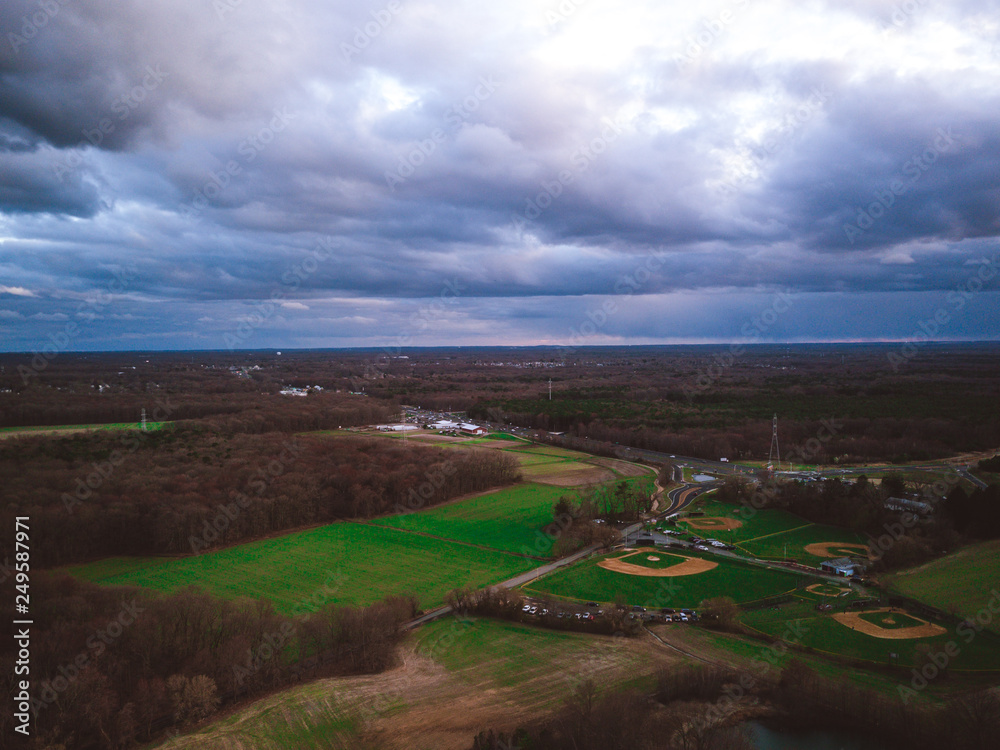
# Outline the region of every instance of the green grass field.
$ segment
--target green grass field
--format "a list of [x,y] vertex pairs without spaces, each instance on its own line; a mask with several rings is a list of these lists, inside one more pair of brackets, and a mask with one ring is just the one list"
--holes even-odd
[[[698,499],[691,509],[698,512],[703,512],[705,517],[720,517],[736,519],[743,524],[740,528],[730,531],[691,530],[702,536],[709,536],[723,541],[735,543],[790,530],[810,523],[786,511],[773,509],[756,510],[751,516],[740,513],[741,507],[733,504],[724,503],[710,497]],[[678,528],[687,528],[688,524],[679,521]],[[691,520],[696,520],[701,516],[692,516]]]
[[[703,512],[705,517],[720,517],[740,520],[744,525],[731,531],[721,530],[717,531],[691,529],[692,533],[737,545],[738,549],[743,553],[766,559],[782,559],[785,554],[806,564],[817,564],[827,558],[806,553],[804,547],[816,542],[865,543],[863,536],[845,529],[812,523],[787,511],[776,509],[763,509],[746,516],[740,513],[740,507],[710,498],[697,500],[692,508]],[[675,527],[682,530],[690,527],[682,521]]]
[[448,590],[467,585],[479,587],[496,583],[537,566],[535,561],[502,552],[480,549],[378,526],[352,523],[339,523],[186,558],[107,560],[66,569],[72,574],[105,585],[133,585],[168,591],[194,584],[223,597],[263,597],[272,600],[279,611],[300,613],[311,597],[344,604],[367,605],[392,594],[414,593],[425,608],[440,604]]
[[876,664],[890,664],[890,653],[898,654],[895,662],[898,666],[911,667],[919,663],[918,645],[927,644],[934,653],[943,651],[950,640],[961,649],[950,665],[950,669],[975,671],[1000,670],[1000,637],[986,630],[971,637],[972,631],[960,627],[957,622],[936,623],[947,629],[947,633],[937,636],[913,639],[885,639],[854,631],[825,614],[816,612],[813,601],[802,600],[795,604],[783,605],[776,610],[767,609],[743,613],[740,619],[743,623],[766,635],[779,638],[788,633],[801,633],[797,638],[802,645],[821,653],[859,659]]
[[469,498],[460,502],[429,509],[416,513],[387,517],[373,521],[376,525],[421,532],[510,552],[546,557],[551,554],[551,542],[541,532],[542,528],[553,522],[553,505],[565,494],[577,499],[573,491],[557,487],[535,484],[520,484],[483,495]]
[[[944,557],[916,568],[898,573],[888,580],[890,589],[959,616],[972,617],[994,600],[994,606],[1000,603],[1000,585],[1000,539],[967,547]],[[988,627],[1000,633],[1000,615],[995,615]]]
[[[739,548],[759,558],[782,559],[787,549],[787,556],[805,564],[818,564],[828,557],[815,555],[805,551],[807,545],[820,542],[839,542],[853,544],[865,544],[864,536],[845,529],[818,524],[807,524],[788,531],[748,540],[739,544]],[[855,554],[862,557],[862,550],[858,550]]]
[[[718,567],[700,574],[674,577],[658,577],[638,576],[615,572],[599,567],[597,563],[604,559],[616,557],[621,553],[592,558],[556,572],[522,587],[526,592],[580,601],[593,600],[607,604],[614,602],[617,596],[623,596],[629,605],[640,605],[650,608],[673,607],[695,608],[705,599],[720,596],[729,596],[741,604],[795,590],[799,580],[809,580],[790,572],[768,569],[709,556],[703,556],[718,563]],[[665,555],[650,548],[650,554],[663,558]],[[697,556],[685,550],[685,556]]]

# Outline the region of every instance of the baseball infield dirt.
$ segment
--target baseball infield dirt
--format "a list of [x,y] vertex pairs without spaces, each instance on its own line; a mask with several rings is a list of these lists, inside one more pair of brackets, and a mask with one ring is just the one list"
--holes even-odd
[[912,639],[936,636],[947,633],[946,628],[930,623],[902,610],[891,608],[867,610],[867,614],[882,613],[899,613],[922,623],[921,625],[904,628],[884,628],[860,618],[866,612],[851,612],[839,613],[832,615],[833,619],[852,629],[877,638],[888,639]]
[[866,545],[862,544],[838,542],[820,542],[810,544],[803,547],[806,553],[820,557],[829,558],[860,556],[865,556],[870,558],[871,554],[869,549]]
[[631,575],[651,577],[674,577],[698,574],[716,568],[718,564],[708,560],[677,555],[676,557],[683,558],[683,562],[666,568],[656,569],[630,563],[623,561],[632,554],[618,558],[599,561],[598,566],[611,571]]
[[[806,587],[806,591],[822,596],[837,597],[846,592],[850,592],[850,588],[839,587],[831,584],[817,583]],[[832,591],[829,589],[835,589]]]
[[744,524],[739,520],[721,517],[704,517],[702,518],[688,518],[680,520],[686,523],[693,529],[709,531],[730,531],[741,527]]

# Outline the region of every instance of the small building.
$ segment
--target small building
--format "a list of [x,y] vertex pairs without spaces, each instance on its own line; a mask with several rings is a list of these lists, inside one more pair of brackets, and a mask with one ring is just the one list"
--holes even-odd
[[849,558],[843,557],[823,561],[820,565],[821,571],[830,574],[846,577],[854,576],[863,570],[862,566]]
[[487,430],[483,427],[467,423],[463,423],[459,425],[460,432],[464,435],[481,436],[487,434]]
[[436,430],[456,430],[460,427],[459,423],[447,420],[440,420],[430,424],[428,428]]
[[404,424],[385,424],[375,425],[375,429],[381,432],[403,432],[417,430],[418,426],[416,425],[408,424],[402,423]]
[[919,515],[928,515],[933,512],[933,508],[930,504],[915,500],[905,498],[891,497],[885,501],[884,507],[889,510],[913,513]]

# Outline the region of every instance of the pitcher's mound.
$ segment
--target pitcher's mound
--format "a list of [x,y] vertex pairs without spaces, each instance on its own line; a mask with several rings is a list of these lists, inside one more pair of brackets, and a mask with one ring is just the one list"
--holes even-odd
[[694,518],[680,519],[686,523],[693,529],[708,531],[730,531],[740,528],[743,524],[740,520],[722,517],[703,517],[701,518]]

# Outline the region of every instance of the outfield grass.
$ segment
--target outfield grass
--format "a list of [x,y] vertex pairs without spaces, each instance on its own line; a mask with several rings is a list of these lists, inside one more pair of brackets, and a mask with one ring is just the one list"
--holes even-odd
[[[1000,539],[966,547],[944,557],[916,568],[898,573],[888,580],[890,589],[961,617],[973,617],[994,599],[994,591],[1000,592]],[[1000,633],[1000,614],[994,616],[988,627]]]
[[[808,564],[817,564],[826,558],[805,552],[805,546],[817,542],[865,543],[864,536],[842,528],[812,523],[792,513],[777,509],[758,510],[745,517],[740,513],[741,507],[709,498],[697,500],[694,510],[703,511],[705,517],[718,517],[731,518],[741,521],[743,525],[733,531],[689,529],[692,533],[734,544],[745,554],[767,559],[782,559],[787,551],[787,556]],[[682,520],[676,528],[684,529],[689,527]]]
[[948,631],[940,636],[911,639],[884,639],[858,632],[815,610],[812,602],[802,601],[791,605],[784,605],[775,610],[767,609],[743,613],[741,622],[760,632],[778,638],[790,632],[802,634],[797,636],[800,644],[822,653],[859,659],[876,664],[890,664],[890,653],[898,654],[895,663],[899,666],[910,667],[923,663],[917,647],[925,643],[933,653],[943,652],[951,640],[960,650],[948,668],[963,671],[1000,670],[1000,637],[987,631],[976,634],[954,622],[936,622]]
[[[866,540],[862,535],[841,528],[819,524],[806,524],[787,531],[745,541],[737,545],[743,550],[757,557],[776,559],[782,559],[787,549],[787,556],[806,564],[818,564],[829,557],[814,555],[805,551],[807,545],[820,542],[840,542],[852,544],[865,544]],[[863,557],[863,550],[858,550],[854,555]]]
[[[772,509],[756,510],[750,509],[751,513],[741,514],[742,506],[721,502],[713,498],[698,498],[690,510],[703,512],[704,517],[720,517],[736,519],[743,524],[740,528],[730,531],[712,531],[691,529],[692,532],[701,535],[708,535],[719,540],[735,543],[786,531],[809,524],[809,522],[787,511]],[[678,528],[687,528],[687,524],[682,521],[678,523]],[[694,516],[693,521],[703,516]]]
[[535,567],[538,562],[502,552],[487,550],[377,526],[352,523],[339,523],[181,559],[111,560],[68,568],[71,574],[106,585],[133,585],[168,591],[194,584],[223,597],[264,597],[274,602],[276,609],[285,612],[301,612],[310,598],[350,605],[366,605],[395,594],[413,593],[425,609],[442,603],[446,592],[461,586],[481,587],[502,581]]
[[[622,596],[629,605],[641,605],[649,608],[672,607],[697,607],[703,600],[719,596],[729,596],[740,604],[796,590],[797,583],[806,577],[790,572],[767,569],[721,558],[684,551],[686,556],[701,556],[718,563],[718,567],[700,574],[674,577],[659,577],[637,576],[607,570],[597,565],[601,560],[617,557],[620,553],[592,558],[554,573],[522,587],[527,592],[581,601],[595,600],[606,604],[614,602],[617,596]],[[663,557],[651,549],[651,554]]]
[[567,495],[577,499],[574,492],[562,488],[537,484],[520,484],[483,495],[476,496],[459,502],[429,509],[416,513],[386,517],[372,522],[380,526],[421,532],[510,552],[546,557],[551,554],[551,541],[540,530],[553,522],[553,507],[560,497]]

